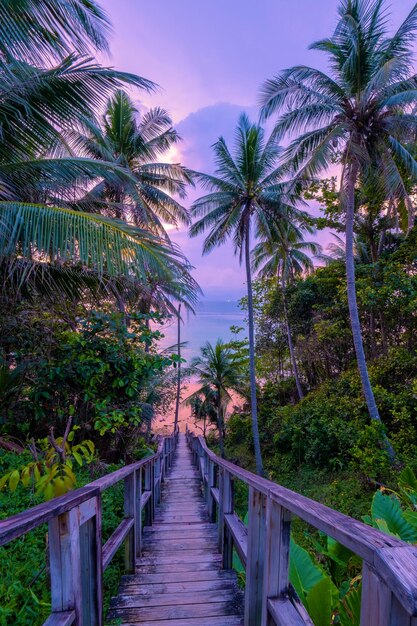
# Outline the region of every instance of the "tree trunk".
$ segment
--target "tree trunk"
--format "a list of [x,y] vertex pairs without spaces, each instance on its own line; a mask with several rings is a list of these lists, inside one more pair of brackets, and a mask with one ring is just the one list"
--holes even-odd
[[415,210],[412,202],[411,199],[407,193],[405,197],[405,202],[407,210],[408,221],[407,228],[407,232],[410,232],[414,226],[415,216]]
[[217,408],[217,423],[219,435],[219,443],[221,458],[225,458],[224,443],[224,424],[221,404],[220,397],[220,393],[219,396],[219,404]]
[[284,279],[283,277],[281,283],[282,287],[282,291],[284,314],[287,332],[288,342],[292,367],[293,372],[296,384],[298,395],[301,401],[304,397],[302,387],[300,382],[298,368],[295,356],[295,353],[292,338],[291,330],[289,322],[288,315],[286,299],[286,288]]
[[249,223],[247,223],[245,237],[245,256],[248,302],[248,321],[249,343],[250,390],[252,426],[256,466],[257,475],[264,476],[259,434],[257,407],[256,378],[255,369],[255,356],[254,333],[253,298],[251,275],[250,242],[249,238],[250,234]]
[[[181,363],[179,360],[177,368],[177,386],[176,403],[175,410],[174,429],[174,433],[176,432],[178,427],[179,411],[180,396],[181,388]],[[179,359],[181,359],[181,302],[178,307],[177,315],[178,331],[178,338],[177,351]]]
[[[355,187],[359,169],[357,163],[354,162],[349,165],[346,194],[346,261],[347,291],[351,328],[356,355],[363,391],[366,401],[370,417],[377,422],[382,423],[376,403],[369,377],[364,350],[356,296],[355,264],[354,259],[354,232],[353,232],[355,209]],[[385,434],[384,439],[384,444],[391,460],[395,460],[395,453]]]

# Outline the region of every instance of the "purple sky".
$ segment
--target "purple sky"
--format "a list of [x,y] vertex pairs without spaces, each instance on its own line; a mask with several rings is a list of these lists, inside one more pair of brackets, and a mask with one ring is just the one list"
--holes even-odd
[[[300,63],[325,68],[322,55],[307,50],[311,42],[331,34],[339,0],[100,0],[114,27],[111,63],[118,68],[136,73],[157,82],[163,89],[151,96],[140,93],[139,97],[146,106],[161,105],[169,110],[183,139],[178,149],[178,159],[190,168],[205,171],[213,170],[211,146],[221,134],[230,139],[240,111],[246,110],[252,119],[256,119],[259,88],[263,82],[283,68]],[[196,268],[195,275],[208,299],[240,297],[245,291],[244,273],[227,245],[205,257],[201,257],[201,239],[190,240],[184,230],[172,234]],[[413,7],[413,0],[392,0],[392,22],[395,27]]]

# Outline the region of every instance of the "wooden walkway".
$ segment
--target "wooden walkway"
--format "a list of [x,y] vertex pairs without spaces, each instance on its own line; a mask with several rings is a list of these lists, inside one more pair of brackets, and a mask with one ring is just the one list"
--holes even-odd
[[218,540],[217,525],[209,522],[207,507],[203,499],[201,478],[192,463],[192,454],[187,445],[185,436],[181,435],[172,467],[163,484],[161,504],[157,507],[153,524],[143,529],[143,541],[144,549],[136,564],[136,575],[123,576],[118,596],[113,599],[109,619],[121,619],[123,625],[138,624],[145,626],[243,626],[242,598],[237,586],[235,571],[222,569],[222,557],[218,550]]

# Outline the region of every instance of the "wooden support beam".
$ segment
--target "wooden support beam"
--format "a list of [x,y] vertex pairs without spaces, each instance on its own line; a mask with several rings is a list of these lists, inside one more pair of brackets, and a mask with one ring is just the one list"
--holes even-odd
[[135,512],[135,538],[136,558],[140,558],[142,551],[142,468],[136,471],[136,489]]
[[245,603],[245,626],[260,626],[262,615],[263,585],[266,530],[266,499],[264,495],[252,487],[249,488],[248,509],[248,550],[246,572]]
[[267,497],[266,502],[266,525],[264,555],[264,564],[262,598],[262,626],[268,626],[268,599],[273,598],[282,598],[288,595],[289,575],[289,558],[291,514],[281,506]]
[[135,573],[136,551],[135,543],[136,539],[135,531],[136,505],[136,473],[134,473],[125,478],[124,483],[124,514],[126,520],[133,520],[133,524],[126,536],[125,541],[125,569],[126,573]]
[[82,605],[81,582],[80,549],[80,539],[78,517],[78,506],[49,521],[49,529],[48,533],[51,583],[51,606],[53,614],[75,610],[75,626],[82,626]]

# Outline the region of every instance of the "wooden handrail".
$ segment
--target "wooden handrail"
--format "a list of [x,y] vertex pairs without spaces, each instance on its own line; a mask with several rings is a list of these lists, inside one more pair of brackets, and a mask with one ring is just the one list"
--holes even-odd
[[[417,616],[417,548],[317,502],[252,473],[219,457],[208,448],[203,437],[195,436],[187,430],[187,441],[195,457],[195,463],[201,474],[212,522],[217,519],[219,540],[224,566],[230,566],[232,548],[235,548],[246,571],[245,612],[245,626],[288,626],[312,624],[289,583],[289,548],[291,517],[295,515],[317,529],[332,537],[363,559],[362,581],[361,626],[417,626],[417,620],[411,619]],[[244,526],[235,513],[233,503],[233,482],[236,478],[249,486],[248,511],[248,528]]]
[[[0,521],[0,546],[26,534],[44,523],[48,523],[48,543],[51,580],[51,597],[52,613],[43,626],[103,626],[102,576],[121,544],[125,543],[125,568],[127,573],[134,573],[136,560],[142,554],[142,526],[152,524],[156,505],[160,501],[161,485],[168,469],[172,464],[178,437],[178,432],[161,440],[156,453],[138,462],[129,465],[90,483],[84,487]],[[102,545],[101,520],[102,513],[101,492],[124,480],[124,518],[104,545]]]

